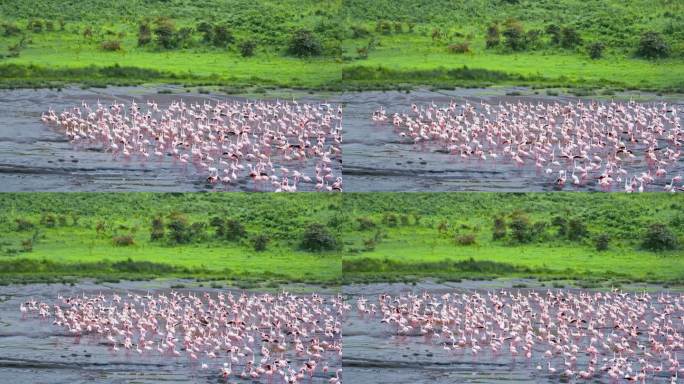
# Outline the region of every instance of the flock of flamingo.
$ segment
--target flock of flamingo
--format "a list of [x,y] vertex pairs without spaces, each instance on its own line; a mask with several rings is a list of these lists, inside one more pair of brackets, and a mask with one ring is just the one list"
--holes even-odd
[[623,189],[627,192],[641,192],[650,184],[664,185],[664,190],[669,192],[684,191],[683,177],[677,170],[684,135],[677,109],[664,103],[647,105],[634,102],[622,103],[580,102],[573,103],[548,103],[508,102],[495,105],[480,101],[479,106],[470,102],[460,105],[453,101],[446,105],[429,104],[421,106],[413,104],[408,112],[390,114],[382,107],[373,113],[372,121],[392,124],[400,136],[416,143],[432,144],[464,160],[493,161],[511,161],[521,167],[536,168],[538,175],[547,179],[560,189],[570,184],[577,188],[588,185],[597,185],[604,190]]
[[[258,189],[265,188],[279,192],[295,192],[300,183],[310,184],[310,190],[327,191],[342,191],[341,162],[341,136],[342,108],[328,104],[302,104],[282,101],[268,102],[264,101],[244,102],[237,101],[188,103],[178,99],[162,110],[155,101],[148,101],[146,110],[134,102],[127,106],[117,103],[107,106],[99,102],[93,107],[84,102],[58,114],[52,108],[42,115],[42,122],[54,125],[74,144],[100,147],[112,153],[115,158],[136,159],[143,161],[170,159],[179,167],[186,168],[192,164],[206,179],[207,184],[221,184],[228,186],[248,177]],[[314,163],[312,174],[310,163]]]
[[106,343],[113,352],[121,350],[143,357],[155,354],[169,358],[188,359],[191,364],[221,378],[291,384],[312,381],[314,376],[332,384],[341,383],[341,319],[350,307],[339,297],[323,297],[318,295],[298,296],[284,292],[276,295],[266,294],[253,295],[243,294],[236,296],[229,292],[213,296],[208,293],[198,296],[192,293],[184,294],[172,291],[168,294],[146,295],[134,294],[105,296],[101,294],[90,296],[58,297],[58,303],[51,304],[30,300],[20,305],[22,316],[51,320],[54,325],[62,327],[73,337],[93,337],[97,343]]
[[357,310],[362,318],[383,322],[397,338],[422,337],[426,343],[443,348],[447,354],[495,359],[505,357],[534,366],[539,373],[556,379],[590,381],[607,379],[611,382],[650,382],[657,379],[676,383],[679,377],[684,377],[684,369],[679,360],[684,352],[684,295],[639,293],[608,292],[532,291],[501,291],[433,294],[428,293],[393,296],[383,294],[373,301],[363,297],[357,299]]

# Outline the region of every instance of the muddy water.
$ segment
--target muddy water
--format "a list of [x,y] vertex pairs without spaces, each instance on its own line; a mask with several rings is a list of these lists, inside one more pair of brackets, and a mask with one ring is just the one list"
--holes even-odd
[[[438,283],[427,281],[416,285],[398,284],[377,284],[344,286],[343,291],[352,308],[343,326],[344,350],[343,364],[345,383],[384,383],[409,384],[448,383],[557,383],[563,381],[559,375],[549,375],[546,370],[537,371],[536,364],[546,364],[541,358],[544,351],[535,351],[532,360],[519,356],[515,361],[507,354],[492,355],[490,351],[474,356],[469,353],[446,351],[441,347],[438,340],[431,340],[419,335],[398,335],[385,324],[380,323],[381,317],[365,318],[356,311],[356,299],[362,296],[368,299],[370,303],[384,292],[394,297],[411,292],[416,293],[428,292],[438,294],[458,292],[495,290],[503,288],[510,289],[513,285],[523,283],[535,289],[547,290],[534,281],[518,279],[488,281],[466,281],[458,283]],[[670,383],[669,373],[654,379],[650,377],[647,382]],[[627,289],[657,291],[658,287],[640,286],[624,287]],[[591,383],[609,383],[608,376],[592,378]],[[586,365],[588,358],[579,356],[577,365]],[[577,379],[569,382],[582,382]]]
[[[434,91],[420,90],[409,93],[395,92],[365,92],[341,95],[339,99],[345,103],[343,146],[345,190],[357,192],[372,191],[505,191],[513,192],[534,191],[556,191],[553,179],[539,173],[535,167],[519,167],[509,162],[497,161],[463,160],[458,156],[448,154],[439,148],[422,143],[416,146],[411,139],[401,138],[391,125],[374,123],[371,119],[372,113],[381,107],[385,108],[390,116],[395,112],[409,112],[412,103],[423,105],[433,102],[439,105],[447,104],[452,100],[461,103],[467,101],[476,104],[483,100],[491,104],[522,100],[526,102],[542,101],[547,103],[577,101],[577,97],[523,96],[506,96],[512,91],[531,92],[523,89],[460,89],[451,91]],[[566,185],[565,191],[577,190],[588,191],[601,189],[594,180],[578,188]],[[662,100],[654,95],[634,95],[624,94],[619,97],[627,99],[637,96],[644,101]],[[628,166],[627,170],[637,169],[641,171],[646,169],[641,158]],[[684,106],[684,96],[670,97],[666,102],[678,104],[680,109]],[[649,190],[661,191],[668,180],[658,180]],[[684,172],[684,156],[676,170],[673,174]],[[614,190],[620,191],[622,187],[617,185]]]
[[[237,186],[208,185],[203,176],[190,167],[186,170],[173,165],[172,161],[129,161],[113,160],[111,153],[105,153],[99,148],[75,147],[62,135],[40,122],[41,114],[52,108],[58,113],[69,107],[80,105],[84,101],[92,105],[99,100],[104,104],[110,104],[115,101],[129,103],[133,101],[142,104],[149,100],[154,100],[162,107],[169,105],[171,101],[180,98],[186,101],[225,100],[230,98],[223,94],[202,94],[184,93],[180,87],[163,87],[172,90],[178,94],[158,94],[159,88],[135,87],[118,87],[83,89],[72,87],[61,91],[45,89],[33,90],[0,90],[0,191],[87,191],[108,192],[125,191],[176,192],[222,190],[252,191],[257,190],[251,180],[241,179]],[[284,163],[288,168],[302,170],[309,175],[314,175],[314,160],[304,165]],[[314,101],[323,99],[322,95],[306,95],[297,99],[303,101]],[[314,190],[315,180],[310,183],[301,182],[297,187],[301,190]],[[331,166],[335,174],[341,174],[341,164],[336,161]]]
[[[44,285],[8,286],[0,287],[0,383],[61,383],[67,384],[88,383],[219,383],[252,383],[251,379],[242,381],[232,376],[229,382],[218,377],[218,369],[201,370],[197,362],[192,363],[186,358],[163,357],[155,354],[140,356],[136,353],[128,354],[122,351],[114,352],[109,347],[87,337],[77,339],[49,321],[42,321],[35,318],[22,318],[19,308],[20,303],[32,298],[38,301],[54,302],[58,295],[69,296],[85,293],[90,295],[100,293],[106,294],[132,292],[153,294],[169,291],[170,283],[140,282],[128,282],[116,284],[100,285],[83,283],[73,287],[65,285]],[[322,377],[320,371],[313,378],[312,383],[327,383],[330,377]],[[341,361],[330,359],[331,372],[340,367]],[[202,288],[202,292],[217,293],[216,289]],[[320,292],[328,295],[334,292]]]

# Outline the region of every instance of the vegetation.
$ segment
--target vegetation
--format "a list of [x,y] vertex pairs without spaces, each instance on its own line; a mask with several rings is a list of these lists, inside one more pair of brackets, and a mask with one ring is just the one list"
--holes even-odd
[[556,87],[617,87],[669,92],[684,91],[684,4],[674,1],[617,0],[509,1],[462,0],[456,4],[434,0],[275,1],[271,0],[224,2],[216,0],[196,3],[181,0],[108,2],[92,0],[63,4],[45,0],[0,3],[0,87],[60,86],[71,82],[91,86],[151,83],[162,84],[290,87],[333,90],[392,89],[422,85],[447,88],[458,86],[525,85]]
[[288,195],[240,193],[222,194],[88,193],[0,194],[0,230],[3,235],[0,244],[0,281],[33,281],[87,277],[117,279],[134,279],[162,277],[175,277],[220,280],[237,282],[252,281],[301,282],[336,284],[342,279],[339,252],[322,250],[316,253],[300,250],[300,244],[308,226],[314,224],[322,231],[334,233],[333,229],[319,223],[327,223],[340,211],[341,195],[311,194]]
[[[429,276],[444,279],[508,277],[533,277],[544,279],[590,280],[607,286],[621,282],[645,281],[672,284],[684,284],[684,253],[676,246],[684,236],[684,198],[668,194],[644,194],[636,195],[614,194],[542,193],[379,193],[367,194],[345,193],[343,204],[349,222],[343,226],[343,278],[349,282],[388,281],[405,281]],[[396,222],[389,218],[407,215],[409,220]],[[371,237],[372,246],[368,247],[370,230],[380,235]]]

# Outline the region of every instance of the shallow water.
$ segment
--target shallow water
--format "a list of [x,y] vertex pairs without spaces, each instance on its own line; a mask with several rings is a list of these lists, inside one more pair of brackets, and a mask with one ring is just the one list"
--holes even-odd
[[[20,304],[31,298],[39,301],[54,302],[58,295],[69,296],[85,293],[89,295],[100,293],[107,295],[116,292],[160,293],[169,290],[167,283],[143,282],[125,282],[116,284],[100,285],[81,283],[76,286],[39,284],[22,286],[0,286],[0,382],[29,383],[112,383],[250,383],[254,381],[232,377],[227,381],[219,377],[217,369],[201,370],[197,361],[192,363],[185,357],[164,357],[153,354],[141,356],[134,352],[127,354],[123,351],[113,352],[110,347],[88,337],[77,338],[69,334],[60,327],[51,324],[51,320],[39,320],[34,317],[23,319],[19,309]],[[341,363],[339,358],[331,358],[329,376],[323,377],[320,371],[314,375],[312,383],[327,383]],[[202,288],[202,292],[219,292],[215,289]],[[185,293],[189,289],[179,289]],[[274,379],[273,384],[280,383]]]
[[[413,102],[420,105],[433,102],[438,105],[444,105],[453,100],[461,104],[467,100],[473,105],[483,100],[491,104],[522,101],[535,103],[540,100],[547,103],[577,101],[576,97],[530,95],[532,96],[506,96],[512,89],[459,89],[450,91],[436,91],[418,90],[408,94],[396,91],[382,92],[365,92],[345,94],[340,97],[340,101],[345,103],[343,142],[344,164],[343,172],[346,191],[360,192],[371,191],[479,191],[504,192],[557,191],[552,178],[542,174],[533,166],[518,167],[511,162],[498,162],[471,160],[462,161],[459,156],[448,154],[436,147],[424,144],[414,144],[412,140],[400,137],[391,124],[379,124],[371,120],[372,113],[383,106],[390,116],[395,112],[408,112]],[[587,184],[576,188],[569,185],[565,187],[564,191],[592,191],[601,189],[595,180],[590,180]],[[670,178],[658,180],[646,190],[661,191]],[[666,102],[679,105],[680,109],[684,107],[684,98],[678,96]],[[669,174],[684,173],[684,157],[681,157],[677,168]],[[639,160],[626,169],[646,170]],[[656,101],[660,99],[648,94],[643,100]],[[621,191],[622,187],[618,184],[613,190]]]
[[[8,192],[23,191],[94,191],[101,192],[134,191],[159,192],[218,191],[254,191],[264,190],[265,186],[255,187],[253,181],[242,178],[236,186],[208,185],[203,174],[198,173],[191,167],[186,170],[180,168],[169,161],[150,160],[145,162],[134,160],[125,161],[113,159],[112,155],[97,148],[76,148],[62,135],[40,121],[41,114],[52,108],[58,113],[73,106],[80,106],[83,101],[92,105],[99,100],[104,104],[110,104],[115,101],[128,103],[132,101],[142,104],[149,100],[155,100],[161,108],[180,98],[190,101],[238,99],[221,94],[194,94],[190,93],[158,94],[158,88],[134,87],[117,87],[82,89],[71,87],[59,91],[46,89],[30,90],[0,90],[0,191]],[[304,167],[294,163],[283,164],[292,169],[306,170],[306,174],[313,176],[314,161],[310,161]],[[298,186],[300,190],[314,190],[315,180],[310,183],[301,182]],[[341,174],[341,164],[337,159],[330,165],[336,175]],[[309,95],[297,100],[314,101],[324,99]],[[181,88],[163,87],[172,89],[176,92],[182,92]]]
[[[395,297],[400,294],[429,292],[434,295],[449,292],[485,291],[504,288],[509,289],[515,284],[522,283],[532,287],[539,287],[537,282],[519,279],[488,281],[466,281],[458,283],[438,283],[427,281],[415,285],[401,284],[377,284],[344,286],[343,291],[352,308],[343,326],[344,348],[343,366],[345,381],[351,383],[404,383],[408,384],[435,383],[554,383],[563,382],[559,375],[549,375],[545,370],[537,371],[536,364],[546,364],[540,357],[544,351],[536,351],[531,361],[520,355],[515,361],[508,354],[500,353],[494,357],[489,351],[473,357],[469,353],[446,351],[434,340],[429,340],[422,336],[398,335],[377,317],[371,319],[362,317],[355,308],[356,299],[362,296],[369,299],[369,303],[380,294],[387,293]],[[573,380],[567,382],[610,383],[606,375],[600,378],[596,377],[589,381]],[[647,382],[670,383],[670,376],[664,374],[656,380],[651,377]],[[626,288],[636,290],[648,289],[652,291],[654,287],[640,285]],[[586,357],[578,357],[578,365],[586,363]],[[545,292],[547,288],[531,288]]]

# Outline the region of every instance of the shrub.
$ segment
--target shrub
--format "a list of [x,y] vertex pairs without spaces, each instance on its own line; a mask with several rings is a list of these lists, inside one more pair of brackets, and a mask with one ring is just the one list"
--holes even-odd
[[204,43],[210,43],[213,39],[213,31],[214,29],[211,23],[205,21],[201,21],[197,26],[196,29],[197,31],[202,33],[203,35],[203,39],[202,39]]
[[392,26],[390,22],[385,20],[378,20],[376,24],[376,26],[375,31],[385,35],[390,34],[392,30]]
[[469,42],[465,41],[463,42],[457,43],[449,45],[447,48],[450,53],[456,54],[460,54],[469,53],[470,49]]
[[41,217],[40,223],[46,227],[51,228],[55,227],[57,223],[57,219],[55,215],[50,213],[46,213],[48,214],[42,214]]
[[596,59],[600,59],[603,55],[603,51],[605,47],[605,45],[601,42],[596,42],[589,44],[587,47],[587,51],[590,58],[596,60]]
[[395,33],[402,33],[403,31],[403,26],[401,22],[396,21],[395,23],[394,21],[394,29]]
[[559,45],[560,44],[561,36],[561,29],[558,25],[554,24],[550,24],[545,28],[545,32],[550,38],[551,43],[555,45]]
[[134,244],[134,238],[130,235],[123,235],[121,236],[117,236],[113,237],[113,242],[115,246],[129,246]]
[[232,219],[228,219],[225,223],[225,229],[224,238],[231,241],[236,241],[246,236],[247,233],[244,227],[240,221]]
[[28,21],[27,26],[27,30],[32,31],[30,32],[38,33],[42,32],[43,28],[43,20],[39,19],[32,19]]
[[659,33],[652,31],[648,31],[641,36],[637,51],[638,56],[650,59],[665,58],[669,56],[670,47],[668,45]]
[[367,251],[373,251],[375,248],[377,244],[377,240],[374,238],[368,238],[370,239],[365,239],[363,240],[364,246],[364,250]]
[[302,236],[301,245],[300,243],[301,248],[307,251],[314,252],[331,251],[339,248],[339,241],[324,225],[317,223],[313,223],[307,227]]
[[107,51],[117,51],[121,50],[121,42],[118,40],[109,40],[101,43],[101,49]]
[[472,245],[476,243],[476,236],[473,234],[460,234],[462,235],[457,234],[455,237],[455,241],[458,245],[465,246]]
[[22,240],[21,245],[23,253],[24,252],[32,252],[33,248],[33,239],[24,239],[26,240]]
[[245,40],[240,43],[238,47],[241,55],[243,57],[250,57],[254,55],[254,52],[256,48],[256,44],[257,43],[252,40]]
[[552,220],[552,225],[558,227],[557,234],[560,237],[565,237],[567,233],[567,221],[564,217],[560,216],[555,216]]
[[514,51],[520,51],[525,49],[525,45],[524,32],[523,24],[519,21],[514,19],[510,19],[506,21],[505,26],[503,33],[505,40],[504,42],[505,46]]
[[506,223],[504,218],[500,216],[494,218],[493,229],[492,236],[493,240],[498,240],[504,238],[506,235]]
[[588,235],[588,231],[586,225],[581,219],[573,218],[568,221],[567,232],[567,238],[573,241],[577,241],[580,240]]
[[235,39],[234,38],[227,25],[215,25],[213,29],[212,44],[217,47],[225,47],[233,43]]
[[597,251],[604,251],[608,249],[609,247],[610,237],[609,235],[605,233],[600,233],[595,239],[595,246]]
[[521,212],[513,213],[513,216],[509,225],[512,231],[512,236],[515,241],[519,243],[527,243],[532,241],[533,237],[531,226],[529,219],[525,214]]
[[319,56],[322,52],[322,45],[318,39],[310,30],[300,29],[295,31],[291,37],[288,49],[288,52],[293,55],[299,57]]
[[21,231],[19,232],[32,230],[35,226],[31,221],[25,219],[17,218],[19,219],[15,219],[16,229],[16,231]]
[[268,242],[270,241],[270,238],[266,235],[262,234],[258,234],[252,238],[253,247],[256,252],[261,252],[266,250]]
[[376,224],[371,218],[367,217],[360,217],[356,219],[359,225],[359,230],[361,231],[365,231],[370,230],[376,227]]
[[19,35],[21,32],[21,30],[16,24],[12,23],[3,23],[2,27],[4,31],[3,34],[5,37],[9,37]]
[[493,23],[488,26],[486,34],[486,48],[493,48],[500,45],[501,38],[498,24]]
[[574,28],[570,27],[562,27],[560,34],[560,44],[563,48],[570,49],[582,43],[582,39],[578,33]]
[[164,236],[165,234],[163,218],[160,216],[158,216],[152,219],[150,238],[151,241],[161,240]]
[[361,25],[353,25],[351,26],[352,38],[356,39],[368,37],[370,34],[370,32],[365,26]]
[[660,251],[673,250],[678,248],[678,240],[674,233],[664,224],[656,223],[650,226],[643,236],[642,245],[643,248],[651,251]]
[[396,227],[398,224],[398,218],[396,214],[389,212],[384,214],[383,219],[384,224],[388,226],[389,227]]
[[137,45],[140,47],[150,44],[152,40],[152,32],[149,23],[141,23],[139,24],[138,33]]
[[400,217],[400,222],[402,226],[408,226],[409,224],[409,215],[405,214],[402,214]]
[[178,41],[176,37],[176,30],[175,23],[171,20],[167,18],[161,18],[156,21],[155,29],[153,30],[157,44],[162,47],[166,49],[172,49],[178,47]]
[[190,233],[190,237],[191,241],[201,241],[205,239],[206,237],[206,228],[207,226],[205,222],[195,222],[191,224],[189,229]]
[[169,223],[168,221],[167,227],[169,231],[168,237],[171,242],[177,244],[184,244],[188,243],[192,240],[191,235],[190,226],[186,217],[179,213],[172,213],[169,218]]
[[46,22],[45,20],[45,27],[46,31],[51,32],[55,31],[54,30],[54,23],[51,21],[47,20]]

